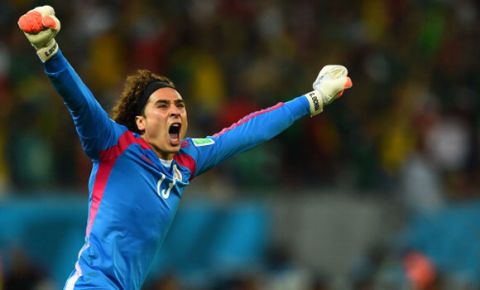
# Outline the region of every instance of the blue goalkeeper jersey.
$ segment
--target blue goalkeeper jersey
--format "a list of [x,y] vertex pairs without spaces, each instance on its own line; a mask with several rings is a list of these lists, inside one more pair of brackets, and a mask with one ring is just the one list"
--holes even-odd
[[68,279],[64,289],[140,289],[147,275],[155,254],[165,237],[175,215],[185,188],[190,182],[195,177],[235,154],[249,149],[276,136],[298,119],[309,114],[309,103],[304,95],[287,102],[250,114],[231,126],[214,135],[203,138],[184,138],[180,151],[175,155],[170,165],[160,160],[149,145],[137,134],[130,131],[124,126],[111,120],[59,50],[56,55],[45,63],[45,71],[59,94],[61,95],[72,117],[83,148],[93,163],[89,184],[88,219],[86,229],[85,243],[79,252],[75,268]]

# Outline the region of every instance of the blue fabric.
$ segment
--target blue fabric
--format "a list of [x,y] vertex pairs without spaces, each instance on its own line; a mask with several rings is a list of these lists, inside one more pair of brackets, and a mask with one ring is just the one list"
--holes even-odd
[[[184,282],[195,286],[206,285],[221,274],[230,274],[261,263],[269,243],[270,224],[269,213],[266,206],[258,201],[235,202],[231,204],[209,202],[198,199],[189,202],[180,207],[170,231],[158,252],[151,268],[151,278],[155,279],[166,273],[175,273]],[[62,285],[70,273],[85,234],[85,221],[86,215],[84,198],[65,198],[66,192],[58,192],[55,199],[45,198],[3,200],[0,204],[0,249],[2,264],[6,273],[10,270],[12,250],[20,247],[37,265],[51,275],[56,285]]]
[[177,210],[184,190],[194,176],[197,176],[233,155],[251,148],[274,137],[290,126],[293,122],[309,113],[308,102],[304,96],[249,115],[221,133],[211,136],[209,142],[202,144],[194,139],[188,138],[182,143],[182,147],[169,168],[162,165],[152,149],[140,136],[127,130],[125,126],[115,123],[102,108],[60,51],[46,63],[45,70],[57,91],[62,97],[72,117],[84,150],[94,163],[89,183],[89,216],[84,246],[80,252],[76,267],[66,284],[67,289],[89,289],[94,287],[112,289],[140,289],[149,270],[156,252],[166,235]]

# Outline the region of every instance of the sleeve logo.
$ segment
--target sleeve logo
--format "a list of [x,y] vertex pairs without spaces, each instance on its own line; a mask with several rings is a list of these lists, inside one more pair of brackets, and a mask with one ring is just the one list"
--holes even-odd
[[194,145],[194,146],[198,147],[211,145],[215,143],[215,141],[213,139],[209,138],[193,138],[191,139]]

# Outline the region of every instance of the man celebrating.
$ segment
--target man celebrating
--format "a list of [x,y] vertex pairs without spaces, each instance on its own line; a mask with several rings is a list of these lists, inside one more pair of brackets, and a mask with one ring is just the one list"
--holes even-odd
[[206,138],[185,138],[188,126],[186,107],[181,95],[169,79],[146,70],[140,70],[127,78],[124,90],[113,111],[112,120],[108,115],[62,54],[54,38],[60,29],[60,21],[56,18],[52,6],[42,6],[29,11],[19,18],[18,24],[44,64],[46,73],[63,99],[72,117],[85,152],[92,161],[93,165],[89,183],[89,211],[84,245],[79,252],[75,268],[66,282],[65,289],[141,289],[154,256],[169,228],[179,204],[184,189],[192,179],[226,159],[236,154],[247,150],[276,136],[301,117],[320,114],[325,106],[341,95],[344,90],[353,86],[344,66],[328,65],[321,70],[313,85],[314,91],[249,115],[222,131]]

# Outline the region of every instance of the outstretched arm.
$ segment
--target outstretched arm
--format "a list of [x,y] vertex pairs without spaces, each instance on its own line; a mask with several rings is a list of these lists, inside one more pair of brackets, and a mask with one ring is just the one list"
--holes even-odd
[[54,37],[60,29],[60,22],[55,16],[53,8],[49,6],[42,6],[29,11],[19,18],[18,25],[37,52],[37,54],[45,66],[45,72],[51,80],[55,88],[63,99],[72,117],[83,147],[88,156],[93,159],[99,158],[100,151],[112,146],[117,142],[118,138],[126,129],[114,123],[96,100],[91,92],[65,58],[59,49]]
[[279,134],[289,127],[297,120],[307,115],[314,116],[322,112],[324,107],[343,94],[344,90],[350,88],[352,84],[345,67],[338,65],[327,65],[320,72],[313,85],[315,90],[285,103],[279,103],[274,106],[251,114],[243,118],[236,123],[214,135],[201,139],[191,139],[187,141],[191,143],[184,149],[186,153],[192,156],[195,161],[195,168],[194,177],[211,168],[226,159],[238,153],[243,152],[271,139]]

